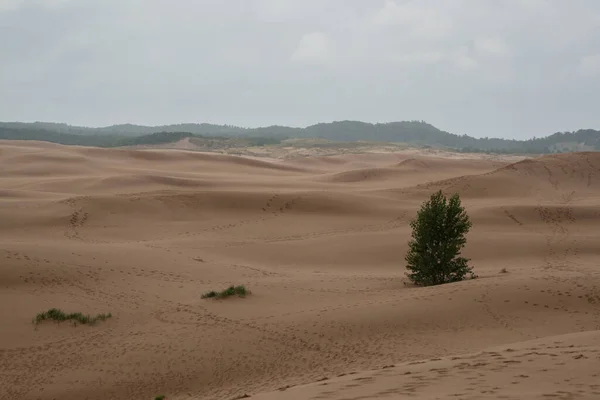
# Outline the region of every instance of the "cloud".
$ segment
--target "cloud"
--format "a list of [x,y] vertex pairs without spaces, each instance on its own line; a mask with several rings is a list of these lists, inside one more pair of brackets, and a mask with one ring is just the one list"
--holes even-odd
[[[600,89],[598,50],[600,46],[600,3],[596,0],[351,0],[179,0],[175,2],[163,0],[0,0],[0,120],[47,120],[94,125],[124,122],[151,124],[185,121],[204,121],[252,126],[275,124],[305,125],[326,120],[357,119],[372,121],[423,119],[457,134],[527,136],[600,125],[595,107]],[[497,119],[499,108],[505,117]]]
[[395,27],[406,31],[409,35],[433,39],[443,37],[451,32],[453,26],[451,18],[443,14],[440,9],[429,5],[414,1],[410,1],[401,3],[393,0],[386,0],[383,6],[372,15],[371,19],[374,24],[385,27]]
[[424,52],[419,52],[404,54],[398,54],[392,53],[390,59],[394,61],[398,64],[404,66],[410,67],[436,64],[444,60],[445,56],[444,52],[434,51],[426,51]]
[[600,53],[583,57],[580,61],[578,69],[580,73],[586,76],[600,76]]
[[313,65],[321,65],[326,63],[331,56],[331,45],[327,36],[321,32],[314,32],[303,35],[299,42],[297,47],[291,56],[291,60],[298,63]]
[[23,4],[25,0],[0,0],[0,12],[13,10],[18,8],[19,7]]
[[469,50],[467,46],[462,46],[453,54],[453,58],[455,66],[462,70],[473,70],[479,68],[479,62],[471,55]]
[[476,39],[474,46],[477,52],[482,53],[489,55],[502,57],[510,55],[510,50],[506,42],[502,38],[497,36],[491,37],[481,37]]
[[43,7],[50,7],[59,6],[74,0],[0,0],[0,12],[6,11],[10,11],[15,10],[23,6],[27,6],[36,7],[34,6]]

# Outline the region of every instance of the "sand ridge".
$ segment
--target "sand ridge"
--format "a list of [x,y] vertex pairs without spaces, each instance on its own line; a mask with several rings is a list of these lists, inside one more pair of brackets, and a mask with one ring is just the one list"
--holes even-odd
[[[600,153],[571,153],[515,162],[509,158],[419,154],[415,151],[266,160],[179,150],[124,150],[61,146],[39,142],[4,142],[0,142],[0,298],[5,307],[0,308],[0,399],[149,399],[164,392],[168,399],[229,399],[247,394],[257,398],[283,398],[277,388],[299,386],[284,392],[286,399],[400,397],[407,390],[418,398],[432,398],[454,392],[460,398],[537,398],[541,396],[595,398],[597,391],[588,364],[596,362],[600,324],[600,274],[597,268],[600,183]],[[408,223],[422,202],[436,189],[460,193],[474,224],[466,251],[481,278],[433,288],[415,288],[405,285],[403,260],[410,231]],[[114,318],[93,326],[31,325],[32,316],[51,307],[93,313],[112,312]],[[248,298],[223,301],[201,300],[200,293],[242,283],[253,292]],[[566,347],[549,348],[558,341],[581,347],[582,358]],[[578,374],[565,383],[557,377],[570,371]],[[533,383],[533,377],[549,384],[543,390]],[[551,357],[555,368],[539,372]],[[357,371],[353,377],[335,377]],[[506,345],[519,351],[506,353]]]

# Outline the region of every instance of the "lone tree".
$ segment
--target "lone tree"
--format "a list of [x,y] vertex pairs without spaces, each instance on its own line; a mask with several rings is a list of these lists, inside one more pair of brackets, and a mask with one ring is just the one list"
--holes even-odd
[[409,250],[405,258],[408,271],[407,276],[415,284],[421,286],[429,286],[460,281],[468,274],[474,277],[472,269],[468,264],[470,260],[459,255],[466,242],[465,236],[472,225],[458,195],[454,194],[448,201],[441,191],[432,194],[429,201],[424,202],[415,219],[410,224],[412,228],[412,238],[409,242]]

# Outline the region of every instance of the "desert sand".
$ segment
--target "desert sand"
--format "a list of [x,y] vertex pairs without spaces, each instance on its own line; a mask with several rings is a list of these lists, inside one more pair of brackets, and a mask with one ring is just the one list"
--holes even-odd
[[[425,155],[415,151],[264,160],[181,150],[125,150],[70,147],[38,142],[1,141],[0,156],[0,400],[152,399],[163,393],[168,400],[253,398],[260,399],[537,399],[600,399],[600,153],[572,153],[521,160],[497,157]],[[410,235],[409,223],[424,200],[437,190],[460,194],[473,223],[464,254],[469,257],[479,278],[426,289],[407,286],[403,261]],[[70,312],[111,313],[114,317],[91,326],[49,322],[31,324],[36,314],[54,307]],[[243,284],[253,292],[245,298],[200,299],[202,292],[223,289],[231,284]]]

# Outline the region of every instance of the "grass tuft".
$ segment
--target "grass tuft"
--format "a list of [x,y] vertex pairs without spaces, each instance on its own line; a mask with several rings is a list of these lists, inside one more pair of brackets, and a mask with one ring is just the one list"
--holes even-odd
[[233,285],[220,292],[212,291],[202,294],[201,298],[204,299],[211,298],[215,298],[219,299],[226,298],[232,296],[244,297],[251,293],[251,292],[242,285],[234,286]]
[[158,395],[160,396],[156,396],[155,399],[156,400],[165,400],[166,398],[166,396],[164,395]]
[[508,273],[508,270],[506,268],[502,268],[500,271],[500,273],[504,274]]
[[83,314],[79,312],[68,314],[57,308],[53,308],[47,311],[39,313],[33,320],[33,323],[37,325],[38,324],[46,320],[52,320],[60,322],[71,320],[76,325],[77,323],[81,324],[85,324],[92,325],[99,321],[104,321],[107,319],[112,317],[112,313],[104,314],[99,314],[93,317],[88,314]]

